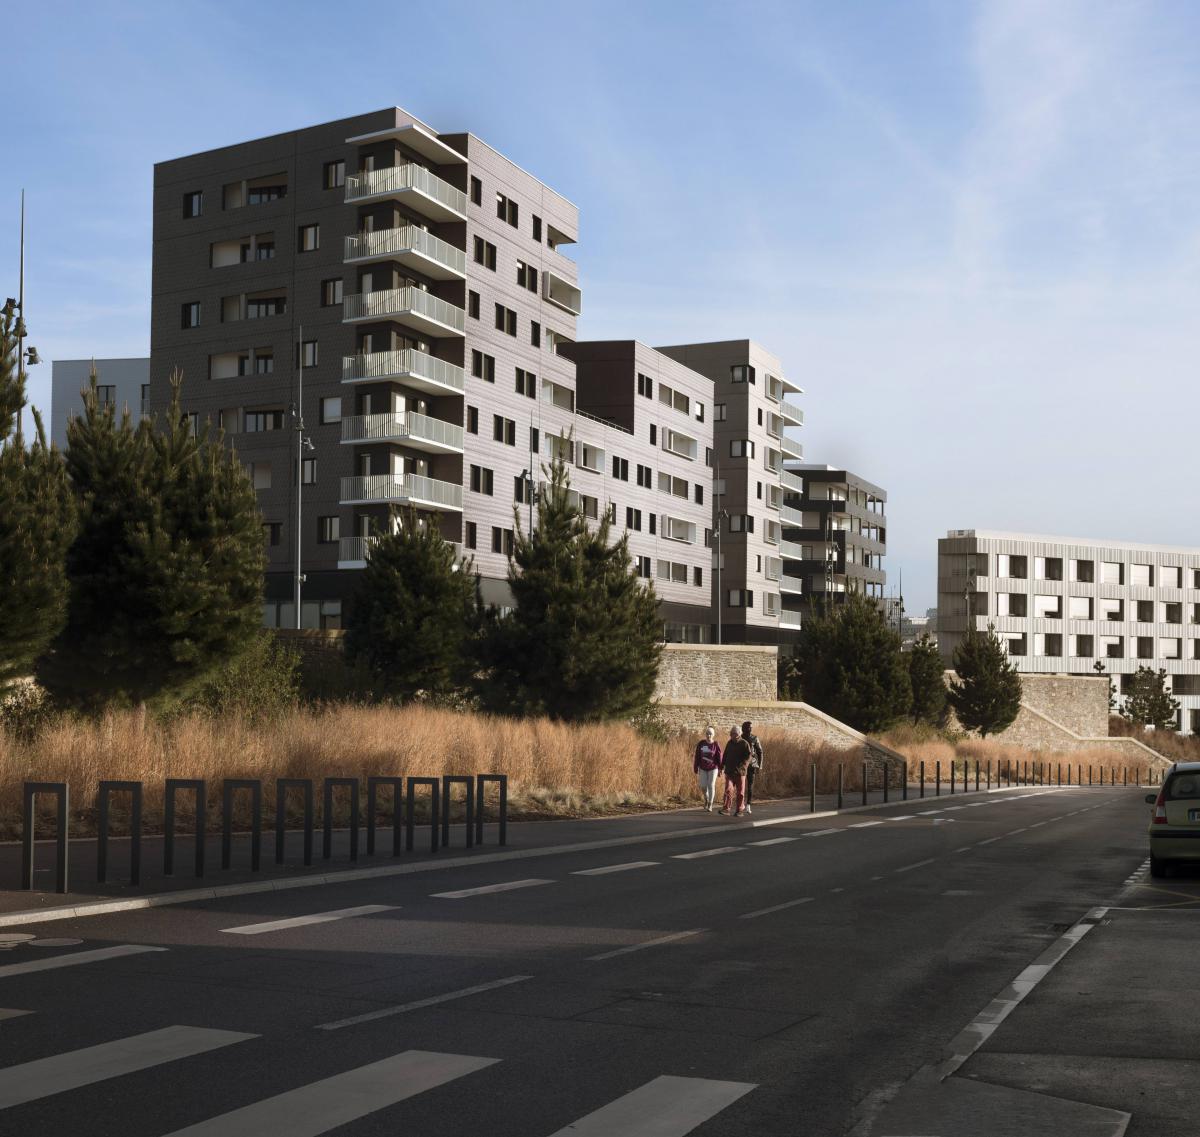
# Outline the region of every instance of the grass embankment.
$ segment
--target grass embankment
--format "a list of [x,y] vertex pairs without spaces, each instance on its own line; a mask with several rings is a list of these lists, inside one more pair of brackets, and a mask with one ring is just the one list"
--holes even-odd
[[[1100,748],[1071,751],[1030,750],[1024,747],[987,739],[949,737],[928,727],[900,726],[881,737],[880,741],[901,753],[908,759],[910,780],[919,777],[920,763],[924,761],[927,781],[935,778],[936,763],[940,762],[943,779],[948,781],[952,764],[959,778],[968,771],[973,784],[976,761],[985,772],[990,761],[994,781],[998,771],[1012,767],[1014,782],[1036,763],[1044,768],[1046,781],[1057,781],[1060,763],[1063,780],[1067,781],[1069,765],[1071,781],[1087,783],[1089,767],[1095,780],[1099,781],[1102,773],[1107,783],[1115,773],[1117,783],[1122,783],[1127,769],[1130,783],[1137,777],[1144,782],[1152,763],[1147,759],[1136,761],[1128,755],[1112,749]],[[1140,732],[1135,737],[1150,744]],[[1182,743],[1188,740],[1174,738],[1173,742]]]
[[[265,825],[273,822],[275,779],[314,778],[320,812],[320,779],[329,776],[360,776],[393,776],[498,773],[509,775],[510,818],[577,817],[696,805],[698,797],[690,758],[697,735],[654,739],[624,724],[574,726],[543,719],[513,719],[416,706],[398,708],[348,706],[298,710],[261,724],[234,717],[217,719],[196,715],[161,721],[131,712],[110,713],[98,721],[66,718],[46,723],[28,740],[0,731],[0,840],[19,836],[22,783],[26,780],[65,781],[70,786],[73,834],[94,833],[96,793],[100,779],[145,782],[144,829],[161,830],[164,780],[169,777],[207,780],[210,830],[220,826],[220,788],[224,778],[262,778]],[[838,762],[847,762],[847,789],[859,787],[855,755],[812,744],[781,731],[761,731],[767,759],[755,793],[763,798],[808,793],[812,762],[817,762],[819,788],[834,789]],[[126,822],[124,795],[113,798],[112,831],[121,833]],[[191,824],[191,793],[178,796],[180,824]],[[243,828],[249,821],[248,795],[239,795],[236,823]],[[338,821],[347,820],[349,807],[339,801]],[[52,798],[38,812],[52,815]]]

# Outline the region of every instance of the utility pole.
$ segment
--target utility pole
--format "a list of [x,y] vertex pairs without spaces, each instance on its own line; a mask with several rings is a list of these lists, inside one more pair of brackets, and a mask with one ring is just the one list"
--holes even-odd
[[301,587],[305,579],[302,569],[302,493],[304,453],[313,452],[314,448],[311,438],[304,435],[303,408],[303,385],[304,351],[302,324],[299,328],[298,351],[298,375],[297,400],[292,409],[297,441],[296,476],[296,549],[294,591],[295,629],[302,630]]
[[729,515],[721,506],[722,493],[717,489],[721,484],[719,469],[719,461],[715,465],[714,489],[715,515],[716,561],[715,567],[716,581],[717,638],[717,644],[721,646],[723,631],[722,625],[723,595],[721,589],[721,568],[722,564],[721,541],[721,531],[722,521]]

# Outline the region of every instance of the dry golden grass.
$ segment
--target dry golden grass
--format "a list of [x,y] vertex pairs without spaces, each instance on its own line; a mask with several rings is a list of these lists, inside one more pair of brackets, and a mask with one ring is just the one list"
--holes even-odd
[[[402,708],[341,705],[320,710],[299,710],[272,723],[251,724],[236,718],[216,720],[195,715],[162,722],[130,712],[111,713],[98,721],[64,719],[47,725],[27,743],[0,730],[0,839],[18,836],[23,780],[66,781],[71,789],[73,831],[84,834],[93,828],[97,785],[102,778],[145,782],[144,824],[151,831],[160,826],[165,778],[201,778],[207,780],[211,825],[219,824],[220,786],[225,778],[258,778],[264,781],[264,811],[272,817],[275,779],[335,776],[439,776],[443,774],[507,773],[512,817],[572,816],[695,805],[698,797],[690,758],[698,733],[657,742],[622,724],[572,726],[545,719],[514,719],[463,713],[417,705]],[[838,761],[849,762],[848,787],[854,786],[855,756],[811,744],[781,731],[762,732],[767,759],[755,793],[765,798],[808,792],[811,764],[817,762],[820,788],[834,787]],[[124,822],[120,798],[114,800],[114,829],[119,833]],[[180,816],[189,818],[190,793],[179,798]],[[245,824],[249,817],[244,801],[239,807],[238,824]]]

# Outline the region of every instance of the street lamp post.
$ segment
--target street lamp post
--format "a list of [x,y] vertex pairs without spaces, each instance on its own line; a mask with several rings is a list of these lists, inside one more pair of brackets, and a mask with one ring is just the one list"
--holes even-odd
[[297,402],[292,406],[291,413],[297,437],[296,484],[296,550],[294,591],[295,629],[302,630],[301,602],[301,586],[305,579],[302,569],[302,493],[304,454],[316,452],[311,437],[304,434],[303,410],[303,379],[304,357],[302,325],[299,330]]
[[[24,319],[24,255],[25,233],[25,195],[22,189],[20,203],[19,264],[18,297],[5,299],[4,312],[11,318],[15,317],[18,348],[17,359],[18,383],[21,390],[25,391],[26,365],[32,366],[40,363],[41,359],[35,347],[30,346],[27,350],[24,346],[27,331]],[[16,411],[16,434],[18,438],[22,435],[21,418],[21,410]]]

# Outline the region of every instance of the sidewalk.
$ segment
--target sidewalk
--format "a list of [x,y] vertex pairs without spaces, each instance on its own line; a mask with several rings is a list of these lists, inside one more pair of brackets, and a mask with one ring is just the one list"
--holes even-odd
[[[836,793],[818,795],[813,814],[807,797],[765,801],[755,806],[752,817],[737,820],[697,808],[596,818],[509,822],[506,846],[498,846],[498,825],[485,824],[483,844],[467,849],[465,825],[452,824],[449,845],[431,854],[429,822],[416,827],[413,851],[392,857],[392,824],[378,826],[376,852],[367,856],[365,824],[359,830],[358,861],[350,861],[350,830],[334,830],[329,860],[322,857],[323,834],[319,824],[314,832],[313,865],[303,865],[303,834],[299,829],[286,832],[283,864],[275,864],[275,834],[272,828],[263,828],[260,871],[251,871],[251,835],[234,834],[230,870],[221,869],[221,835],[209,835],[205,842],[205,876],[195,876],[195,840],[190,834],[176,833],[173,876],[163,874],[164,838],[145,836],[141,843],[141,882],[137,888],[128,884],[130,839],[110,838],[108,856],[108,884],[96,883],[97,839],[85,838],[70,840],[68,893],[54,893],[56,847],[53,838],[36,842],[34,891],[20,890],[21,850],[19,843],[0,844],[0,926],[35,910],[70,916],[70,909],[108,902],[142,906],[141,898],[178,894],[178,902],[237,891],[293,887],[464,863],[470,859],[503,860],[619,844],[703,835],[723,830],[773,824],[784,820],[835,814],[837,805]],[[860,791],[843,796],[843,812],[864,808]],[[867,808],[884,804],[883,792],[875,789],[867,795]],[[889,802],[903,805],[903,791],[892,788]],[[919,786],[908,787],[908,801],[919,800]],[[926,800],[935,798],[933,786],[926,786]],[[943,785],[942,798],[949,797],[948,785]]]

